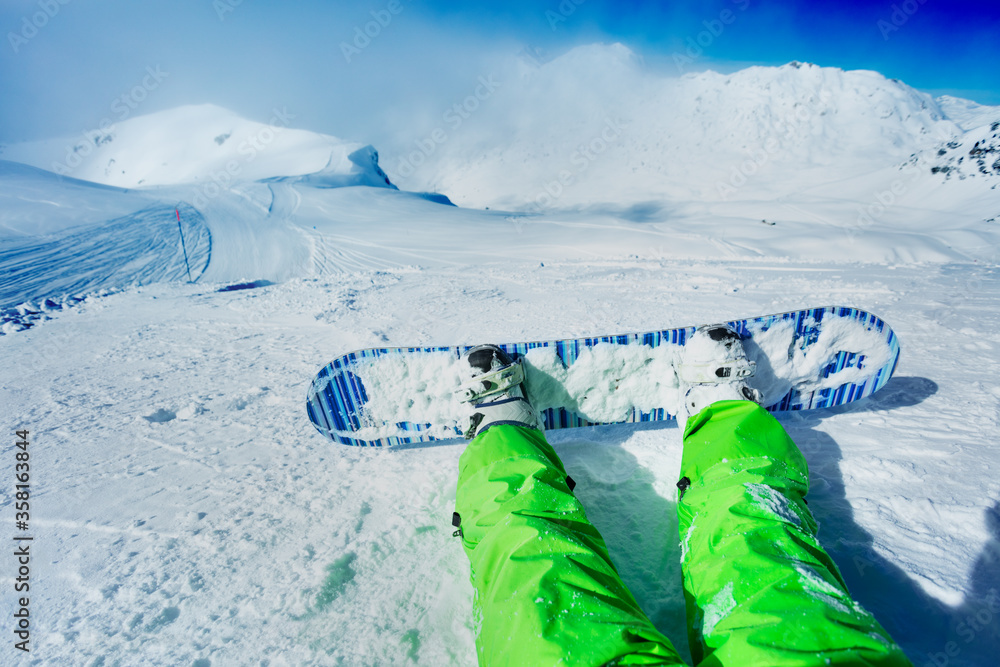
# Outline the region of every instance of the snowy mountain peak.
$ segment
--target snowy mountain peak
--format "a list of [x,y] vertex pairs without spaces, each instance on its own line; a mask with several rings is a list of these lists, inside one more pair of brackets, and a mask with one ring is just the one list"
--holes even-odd
[[392,186],[377,164],[377,154],[372,147],[326,135],[292,128],[296,116],[285,109],[273,109],[266,122],[249,121],[231,111],[212,104],[184,106],[128,119],[109,127],[84,133],[80,136],[9,146],[5,153],[6,158],[84,180],[127,188],[214,182],[224,187],[229,183],[279,177],[295,177],[321,172],[328,183]]
[[[775,197],[810,186],[898,165],[914,154],[958,138],[964,133],[932,97],[874,71],[850,71],[795,61],[779,67],[754,66],[729,74],[707,71],[670,78],[643,66],[621,44],[581,47],[504,81],[502,89],[476,112],[476,116],[425,161],[419,170],[401,168],[399,159],[387,161],[390,177],[401,176],[403,187],[444,192],[462,205],[536,209],[571,208],[598,204],[687,199],[714,200],[737,186],[744,197]],[[743,183],[769,184],[766,194]]]

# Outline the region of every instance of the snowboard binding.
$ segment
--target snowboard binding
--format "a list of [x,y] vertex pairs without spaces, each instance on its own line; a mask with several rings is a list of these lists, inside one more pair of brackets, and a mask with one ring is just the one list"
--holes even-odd
[[520,363],[515,363],[501,348],[491,345],[481,345],[471,349],[466,355],[466,359],[475,372],[474,379],[461,387],[461,401],[466,402],[480,401],[485,398],[506,392],[524,382],[524,371]]
[[687,384],[713,384],[736,381],[753,376],[756,371],[756,362],[748,359],[739,334],[725,323],[698,327],[685,345],[683,357],[678,372],[681,381]]
[[763,397],[758,390],[750,387],[746,380],[756,373],[756,363],[748,358],[739,333],[727,324],[715,324],[697,328],[685,345],[677,372],[682,385],[686,388],[682,405],[678,415],[683,429],[688,419],[713,403],[725,400],[745,400],[760,404]]
[[529,402],[523,384],[525,377],[521,363],[512,359],[502,348],[494,345],[479,345],[469,350],[463,357],[474,371],[473,379],[462,387],[460,395],[463,402],[472,403],[475,409],[464,432],[466,439],[473,439],[494,425],[507,424],[543,430],[542,420],[537,412]]

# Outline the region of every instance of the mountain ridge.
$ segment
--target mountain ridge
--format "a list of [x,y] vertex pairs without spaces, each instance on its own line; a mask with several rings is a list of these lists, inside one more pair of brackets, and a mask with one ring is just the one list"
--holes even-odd
[[[581,47],[545,63],[522,59],[507,74],[500,91],[446,143],[440,145],[409,178],[400,166],[415,156],[412,146],[385,160],[388,173],[401,187],[443,191],[461,205],[539,209],[576,207],[612,201],[636,203],[647,199],[716,201],[735,170],[769,173],[772,180],[789,183],[784,192],[894,165],[963,136],[966,129],[948,117],[946,108],[967,125],[975,115],[1000,115],[1000,110],[949,97],[943,105],[929,95],[872,70],[845,70],[796,62],[777,67],[754,66],[726,75],[711,70],[668,78],[648,69],[621,44]],[[606,133],[609,122],[623,130]]]
[[182,105],[168,110],[129,118],[106,129],[87,132],[82,137],[53,139],[7,146],[1,157],[79,179],[126,188],[143,188],[200,182],[209,193],[237,182],[320,174],[329,183],[394,187],[378,166],[378,154],[372,146],[292,127],[295,116],[282,109],[274,109],[267,123],[248,120],[227,109],[212,104]]

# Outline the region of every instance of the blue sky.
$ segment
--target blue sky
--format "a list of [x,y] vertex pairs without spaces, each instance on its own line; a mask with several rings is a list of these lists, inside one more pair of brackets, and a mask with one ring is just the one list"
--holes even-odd
[[[796,59],[846,69],[873,69],[935,95],[950,93],[988,104],[1000,104],[1000,3],[960,0],[896,0],[887,2],[730,0],[699,2],[612,2],[593,0],[430,2],[395,0],[267,2],[256,0],[5,0],[0,7],[4,44],[0,45],[0,143],[79,133],[98,125],[121,94],[142,82],[149,67],[168,73],[135,111],[145,113],[186,103],[212,102],[264,121],[275,107],[294,109],[297,125],[357,140],[374,141],[389,116],[397,117],[458,93],[493,64],[526,48],[551,58],[581,43],[622,41],[643,57],[648,66],[670,74],[711,69],[727,72],[754,64],[779,65]],[[368,42],[357,35],[379,18],[384,24]]]
[[[1000,105],[1000,2],[979,0],[902,0],[879,2],[853,2],[849,0],[714,0],[706,2],[612,2],[569,0],[562,2],[463,2],[460,9],[444,9],[449,3],[436,3],[439,15],[469,23],[484,21],[498,33],[556,49],[583,42],[610,39],[620,40],[643,54],[648,61],[673,65],[672,56],[699,42],[707,45],[695,69],[713,68],[726,71],[752,64],[780,65],[795,60],[848,69],[873,69],[927,91],[964,91],[980,102]],[[727,23],[719,19],[728,10]]]

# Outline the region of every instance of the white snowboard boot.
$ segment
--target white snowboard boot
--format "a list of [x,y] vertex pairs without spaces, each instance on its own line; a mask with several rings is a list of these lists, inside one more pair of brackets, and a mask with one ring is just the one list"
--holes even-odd
[[752,377],[756,370],[756,364],[748,359],[739,334],[726,324],[700,326],[687,341],[682,351],[678,371],[684,398],[678,414],[679,425],[683,432],[688,419],[713,403],[725,400],[748,400],[759,404],[762,399],[760,392],[748,385],[747,378]]
[[472,403],[475,409],[464,435],[471,440],[493,426],[501,424],[510,424],[543,430],[543,424],[539,414],[528,401],[523,385],[524,372],[520,362],[514,362],[506,352],[494,345],[480,345],[469,350],[464,356],[474,371],[474,379],[463,387],[463,400]]

